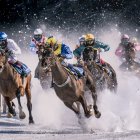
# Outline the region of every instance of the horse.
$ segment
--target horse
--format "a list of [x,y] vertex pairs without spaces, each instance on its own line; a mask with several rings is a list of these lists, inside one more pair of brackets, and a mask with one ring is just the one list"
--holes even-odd
[[127,47],[124,48],[124,55],[125,61],[119,66],[120,70],[124,71],[122,72],[128,72],[126,71],[131,72],[136,76],[140,78],[140,63],[139,63],[135,61],[136,55],[135,48],[134,48],[132,43],[129,43]]
[[[42,58],[42,67],[50,67],[52,72],[53,81],[53,85],[55,92],[58,97],[65,105],[67,107],[73,111],[79,118],[80,114],[79,105],[78,103],[81,103],[82,107],[83,107],[84,113],[87,118],[91,116],[92,114],[92,112],[91,105],[87,107],[87,103],[85,98],[84,95],[86,87],[87,87],[90,89],[94,103],[93,107],[95,116],[96,118],[100,118],[101,114],[98,109],[96,102],[97,102],[97,97],[94,80],[91,78],[92,76],[88,69],[85,68],[85,76],[79,79],[76,78],[75,75],[70,72],[62,63],[63,62],[64,62],[62,58],[55,55],[53,49],[47,49],[48,53],[47,52],[47,58],[46,56],[43,60]],[[75,102],[76,104],[76,105],[74,104]]]
[[134,70],[139,69],[140,65],[139,63],[135,61],[136,55],[135,48],[134,48],[132,43],[130,43],[126,46],[128,47],[124,47],[124,57],[125,61],[120,65],[120,69],[124,71],[128,70],[129,71],[136,71]]
[[13,109],[13,104],[12,100],[16,98],[17,98],[19,109],[19,117],[20,119],[24,119],[26,116],[24,112],[23,111],[20,98],[22,95],[23,97],[25,93],[26,94],[27,102],[27,106],[29,113],[29,124],[34,123],[33,117],[32,115],[32,111],[31,94],[31,73],[29,73],[26,77],[22,78],[18,72],[8,63],[8,59],[4,51],[0,50],[0,92],[4,98],[5,102],[8,107],[9,114],[13,116],[16,116],[16,113],[14,107]]
[[37,51],[39,61],[37,67],[35,71],[35,74],[39,75],[37,76],[40,82],[40,84],[43,90],[44,89],[45,90],[52,86],[52,82],[51,84],[52,80],[52,76],[50,67],[49,69],[42,67],[42,60],[44,60],[44,58],[47,54],[46,55],[47,51],[46,53],[44,46],[39,46],[38,49],[38,53]]
[[95,62],[97,60],[94,58],[98,57],[96,56],[97,52],[96,53],[97,49],[95,50],[94,48],[90,47],[86,47],[83,52],[83,60],[85,64],[89,70],[92,74],[92,78],[93,77],[95,78],[97,91],[102,91],[106,88],[110,90],[111,91],[116,92],[117,88],[117,79],[115,70],[114,70],[110,64],[106,62],[105,64],[108,69],[110,70],[110,74],[108,74],[107,70],[101,66],[99,65]]

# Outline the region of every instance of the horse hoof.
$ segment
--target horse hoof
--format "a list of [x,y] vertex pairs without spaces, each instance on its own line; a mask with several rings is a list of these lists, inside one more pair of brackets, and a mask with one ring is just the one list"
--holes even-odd
[[84,115],[88,118],[91,117],[93,115],[93,111],[89,111],[88,114]]
[[101,114],[98,110],[95,114],[96,119],[97,118],[100,118],[101,116]]
[[16,116],[16,113],[14,109],[12,110],[11,110],[8,112],[14,116]]
[[14,116],[12,114],[8,112],[7,114],[7,118],[12,118]]
[[35,123],[34,120],[29,120],[29,124],[34,124]]
[[26,116],[24,112],[20,112],[19,115],[20,120],[21,119],[25,119]]

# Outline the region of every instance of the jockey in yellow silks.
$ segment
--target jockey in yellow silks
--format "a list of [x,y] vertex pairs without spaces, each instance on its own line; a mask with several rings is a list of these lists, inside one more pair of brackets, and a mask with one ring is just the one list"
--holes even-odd
[[[71,50],[70,51],[70,47],[63,43],[59,42],[52,36],[51,36],[47,39],[46,44],[46,46],[52,48],[53,48],[54,52],[54,54],[58,56],[59,57],[61,57],[65,59],[71,59],[73,58],[73,54]],[[63,61],[62,64],[63,65],[71,70],[76,76],[81,77],[83,74],[83,69],[79,67],[75,66],[72,64],[67,63]]]

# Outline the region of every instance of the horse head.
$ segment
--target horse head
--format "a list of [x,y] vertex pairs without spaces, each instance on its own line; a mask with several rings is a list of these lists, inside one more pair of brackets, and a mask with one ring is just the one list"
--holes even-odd
[[0,50],[0,74],[2,72],[7,61],[7,59],[4,51],[2,50]]
[[51,62],[52,56],[52,49],[48,48],[46,48],[43,50],[42,51],[40,54],[39,60],[42,68],[46,70],[49,69],[50,69]]
[[124,48],[124,53],[125,51],[124,56],[127,63],[132,64],[134,62],[135,56],[135,47],[134,49],[133,44],[130,43],[127,47]]
[[83,56],[82,54],[83,58],[83,61],[87,63],[86,64],[92,65],[90,64],[93,63],[94,61],[94,64],[97,57],[97,51],[99,50],[92,48],[94,47],[86,47],[83,52]]

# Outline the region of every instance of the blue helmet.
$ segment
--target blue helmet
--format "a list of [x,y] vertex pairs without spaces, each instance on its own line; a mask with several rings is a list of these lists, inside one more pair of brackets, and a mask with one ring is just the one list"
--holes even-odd
[[4,32],[0,32],[0,40],[7,40],[7,34]]

